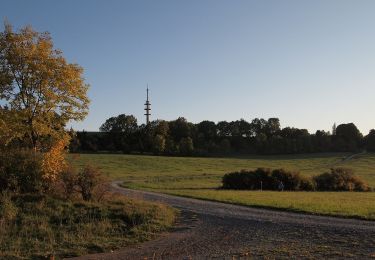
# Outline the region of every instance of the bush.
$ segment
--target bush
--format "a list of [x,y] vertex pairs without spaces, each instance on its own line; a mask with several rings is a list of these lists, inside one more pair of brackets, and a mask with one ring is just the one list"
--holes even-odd
[[223,188],[228,189],[239,189],[258,190],[262,189],[267,190],[279,190],[279,183],[282,182],[285,190],[314,190],[315,186],[314,182],[310,179],[300,175],[298,172],[293,172],[282,169],[277,169],[273,170],[264,168],[259,168],[253,171],[241,170],[243,171],[225,174],[222,180]]
[[30,150],[9,150],[0,152],[0,191],[8,191],[25,193],[30,192],[39,192],[45,189],[45,184],[43,178],[42,165],[42,158],[41,154],[35,152]]
[[77,179],[78,175],[76,169],[71,166],[69,166],[61,172],[60,177],[61,185],[62,183],[63,193],[64,197],[67,199],[71,198],[75,191],[76,191]]
[[351,169],[341,168],[332,168],[330,173],[324,173],[320,175],[314,177],[314,181],[315,181],[317,185],[317,189],[321,191],[369,191],[370,189],[368,185],[362,180],[358,177],[354,175],[353,171]]
[[[224,189],[247,189],[254,190],[261,189],[261,184],[266,185],[270,183],[270,170],[268,169],[259,168],[258,170],[252,171],[241,170],[240,172],[235,172],[229,173],[224,175],[222,181]],[[265,185],[263,189],[267,189]]]
[[292,190],[294,191],[299,190],[310,191],[315,189],[315,183],[310,179],[301,175],[299,172],[295,172],[287,171],[283,169],[276,169],[272,171],[272,176],[274,180],[277,184],[281,181],[283,183],[285,191],[286,190]]
[[252,171],[241,170],[243,171],[229,173],[224,175],[222,181],[224,190],[225,189],[260,190],[261,188],[265,190],[278,190],[280,182],[282,182],[285,190],[296,191],[311,191],[315,190],[324,191],[370,191],[369,185],[355,175],[352,170],[343,168],[333,168],[330,173],[323,173],[312,178],[303,176],[297,172],[287,171],[283,169],[276,169],[272,170],[263,168],[259,168]]
[[[76,183],[82,196],[82,199],[86,201],[93,200],[94,198],[95,191],[101,192],[105,192],[105,187],[102,191],[104,184],[105,186],[105,181],[99,170],[93,166],[87,165],[83,170],[78,173]],[[100,197],[96,199],[100,200]],[[100,193],[99,196],[101,197]]]

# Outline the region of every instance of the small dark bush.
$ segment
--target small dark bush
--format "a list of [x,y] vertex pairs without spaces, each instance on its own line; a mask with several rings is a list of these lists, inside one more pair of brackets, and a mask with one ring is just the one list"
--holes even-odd
[[9,151],[1,151],[0,156],[0,191],[8,190],[8,191],[25,193],[30,192],[38,192],[43,190],[43,183],[41,162],[42,162],[41,154],[35,152],[30,150],[13,150]]
[[368,185],[362,180],[358,177],[354,175],[353,171],[351,169],[341,168],[332,168],[330,173],[324,173],[320,175],[313,177],[317,185],[317,189],[321,191],[369,191],[370,189]]
[[300,190],[309,191],[315,190],[315,183],[311,179],[301,175],[299,172],[295,172],[289,171],[282,169],[276,169],[272,171],[272,176],[274,180],[274,183],[278,183],[277,184],[281,181],[283,183],[284,187],[285,190],[289,190],[296,191]]
[[315,185],[312,180],[300,175],[298,172],[293,172],[282,169],[277,169],[273,170],[264,168],[259,168],[253,171],[241,170],[243,171],[225,174],[222,180],[224,190],[225,189],[240,189],[257,190],[261,189],[268,190],[279,190],[279,183],[282,182],[285,190],[306,190],[310,191],[315,189]]
[[224,189],[258,190],[262,189],[267,190],[278,190],[280,182],[284,186],[283,190],[296,191],[312,191],[316,190],[323,191],[370,191],[369,185],[355,175],[352,170],[343,168],[333,168],[330,173],[323,173],[312,178],[303,176],[298,172],[287,171],[283,169],[276,169],[272,170],[263,168],[259,168],[252,171],[241,170],[243,171],[229,173],[224,175],[222,181]]
[[100,190],[99,188],[106,183],[98,168],[92,167],[94,166],[87,165],[83,170],[78,173],[76,181],[76,185],[77,185],[84,201],[94,200],[95,191]]
[[66,199],[70,199],[76,190],[77,181],[78,177],[77,171],[71,165],[61,172],[60,178],[63,190],[63,194]]
[[[265,185],[270,184],[271,178],[271,170],[267,169],[260,168],[254,171],[249,171],[243,170],[239,172],[234,172],[225,174],[222,180],[224,190],[225,189],[247,189],[254,190],[261,189],[261,184]],[[262,187],[267,190],[266,186]]]

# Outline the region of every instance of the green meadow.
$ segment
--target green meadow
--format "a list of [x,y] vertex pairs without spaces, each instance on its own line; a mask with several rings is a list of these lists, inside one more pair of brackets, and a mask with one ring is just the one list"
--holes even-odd
[[80,166],[90,163],[100,168],[104,174],[108,175],[111,179],[124,181],[124,186],[135,189],[141,189],[177,195],[226,202],[250,206],[271,208],[308,213],[371,219],[375,219],[375,192],[289,192],[220,190],[222,176],[228,172],[244,169],[253,169],[258,167],[281,168],[300,171],[303,175],[313,175],[323,173],[333,167],[345,167],[353,169],[357,175],[367,182],[371,187],[375,187],[375,154],[365,154],[357,156],[349,160],[345,160],[348,154],[334,154],[293,155],[277,156],[256,156],[229,158],[202,158],[149,156],[114,154],[70,154],[70,159],[75,165]]

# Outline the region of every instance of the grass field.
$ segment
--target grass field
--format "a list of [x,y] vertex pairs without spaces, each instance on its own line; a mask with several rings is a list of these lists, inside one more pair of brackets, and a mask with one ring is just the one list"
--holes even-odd
[[261,156],[234,158],[203,158],[167,157],[109,154],[82,154],[70,156],[71,160],[78,166],[91,163],[97,166],[112,179],[123,180],[126,187],[149,190],[178,195],[227,202],[244,205],[274,208],[318,214],[335,215],[371,219],[375,219],[375,192],[366,193],[348,192],[302,192],[238,191],[218,190],[221,184],[221,178],[227,172],[244,169],[251,169],[259,167],[282,168],[293,170],[299,170],[302,174],[309,175],[320,174],[332,167],[345,167],[352,168],[356,174],[368,182],[371,187],[375,187],[375,154],[369,154],[361,155],[350,160],[344,160],[349,154],[325,154],[278,156]]
[[52,255],[59,259],[92,253],[105,252],[136,243],[141,242],[155,238],[158,232],[165,230],[173,224],[175,217],[175,211],[171,208],[161,204],[145,202],[140,200],[131,200],[123,196],[113,195],[100,202],[69,201],[45,195],[29,194],[11,196],[3,192],[0,196],[0,259],[53,259],[48,256]]

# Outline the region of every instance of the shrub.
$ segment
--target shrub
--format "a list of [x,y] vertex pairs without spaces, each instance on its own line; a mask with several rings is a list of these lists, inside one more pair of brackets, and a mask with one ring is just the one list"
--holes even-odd
[[250,171],[242,170],[239,172],[235,172],[229,173],[224,175],[222,181],[224,189],[248,189],[253,190],[260,189],[263,184],[263,189],[267,189],[272,186],[271,173],[270,169],[259,168],[254,171]]
[[259,168],[253,171],[241,170],[243,171],[225,174],[222,180],[223,188],[228,189],[241,189],[256,190],[260,189],[269,190],[277,190],[280,182],[284,183],[284,190],[306,190],[310,191],[315,189],[315,185],[313,181],[306,177],[302,176],[297,172],[293,172],[282,169],[277,169],[273,170],[264,168]]
[[358,177],[354,175],[353,171],[351,169],[343,168],[332,168],[330,173],[324,173],[320,175],[314,177],[318,190],[323,191],[369,191],[370,189],[368,185],[362,180]]
[[93,200],[93,196],[95,192],[95,190],[99,190],[100,186],[105,185],[105,181],[99,170],[93,166],[87,165],[83,170],[78,173],[77,178],[76,184],[78,187],[84,201],[85,200],[86,201]]
[[44,178],[46,182],[53,183],[58,177],[58,176],[67,166],[65,159],[65,146],[67,145],[67,141],[63,139],[61,139],[53,144],[50,149],[50,150],[43,154],[42,162],[43,178]]
[[42,165],[41,167],[42,158],[41,154],[35,152],[30,150],[9,150],[0,152],[0,191],[8,190],[8,191],[25,193],[28,192],[38,192],[43,190],[45,185],[43,178]]
[[68,166],[61,172],[60,177],[61,182],[63,190],[63,194],[66,199],[70,199],[76,190],[77,181],[78,175],[76,170],[72,166]]
[[303,191],[315,191],[316,189],[316,182],[310,177],[300,176],[300,190]]
[[[310,179],[301,175],[299,172],[295,172],[287,171],[283,169],[276,169],[272,171],[272,176],[274,180],[274,183],[278,183],[281,181],[284,185],[284,189],[287,190],[294,190],[292,191],[299,190],[310,191],[315,189],[315,185],[313,181]],[[277,187],[274,188],[277,189]]]

